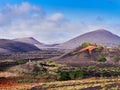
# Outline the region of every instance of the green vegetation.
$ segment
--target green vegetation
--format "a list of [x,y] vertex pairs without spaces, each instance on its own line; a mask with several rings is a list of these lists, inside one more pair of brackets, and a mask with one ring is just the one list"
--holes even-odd
[[92,44],[88,42],[84,42],[83,44],[82,42],[82,47],[84,48]]
[[91,66],[87,67],[85,66],[83,67],[78,67],[80,68],[76,70],[76,69],[75,67],[72,71],[71,69],[65,70],[64,69],[59,71],[58,73],[58,77],[57,80],[62,80],[60,81],[65,80],[71,80],[80,78],[95,77],[114,77],[118,76],[116,77],[120,76],[120,68],[118,67],[103,67]]
[[118,56],[114,56],[112,59],[112,60],[119,61],[120,59]]
[[118,67],[101,67],[101,68],[96,66],[96,68],[82,67],[80,69],[83,73],[84,71],[84,77],[113,77],[120,76],[120,68]]
[[104,58],[99,58],[98,61],[100,62],[104,62],[108,59]]
[[99,54],[104,55],[108,54],[106,53],[108,52],[103,51]]
[[56,64],[54,61],[50,60],[46,62],[48,65],[55,66]]
[[48,64],[55,63],[54,61],[50,60],[47,61]]
[[[56,64],[52,61],[48,61],[50,62],[31,62],[26,64],[32,69],[26,69],[29,71],[25,72],[24,73],[24,70],[22,74],[26,74],[24,75],[32,77],[37,77],[41,79],[50,80],[54,81],[57,80],[61,80],[59,81],[66,80],[72,80],[80,78],[95,77],[105,77],[120,76],[120,67],[99,67],[94,65],[90,66],[73,67],[57,64]],[[107,60],[104,58],[100,58],[99,62],[100,60],[100,62],[104,62]],[[54,67],[53,65],[54,63]]]
[[95,69],[97,67],[94,65],[86,67],[89,69]]
[[83,78],[84,77],[84,73],[82,71],[78,70],[76,71],[59,71],[58,74],[58,78],[56,79],[61,80],[72,80],[78,78]]
[[24,60],[18,60],[17,59],[16,64],[19,65],[26,63],[26,61]]

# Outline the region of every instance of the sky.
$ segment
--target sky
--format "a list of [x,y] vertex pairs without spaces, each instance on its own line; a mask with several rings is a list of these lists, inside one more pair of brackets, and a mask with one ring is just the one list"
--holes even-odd
[[0,0],[0,38],[11,39],[23,37],[33,37],[43,43],[49,44],[58,43],[62,43],[75,37],[85,33],[88,32],[100,29],[105,29],[111,32],[120,36],[120,0]]

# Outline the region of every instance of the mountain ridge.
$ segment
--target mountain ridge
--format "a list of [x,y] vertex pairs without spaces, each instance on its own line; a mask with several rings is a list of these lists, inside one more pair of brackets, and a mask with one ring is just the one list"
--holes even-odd
[[27,43],[35,45],[35,44],[40,45],[45,45],[34,38],[32,37],[20,37],[22,38],[17,38],[12,40],[17,41]]
[[120,37],[114,34],[107,30],[103,29],[99,29],[94,31],[88,32],[86,33],[76,37],[70,40],[59,45],[58,44],[58,48],[62,48],[66,49],[64,48],[69,49],[73,49],[81,45],[82,43],[87,42],[94,43],[105,46],[112,47],[120,45]]

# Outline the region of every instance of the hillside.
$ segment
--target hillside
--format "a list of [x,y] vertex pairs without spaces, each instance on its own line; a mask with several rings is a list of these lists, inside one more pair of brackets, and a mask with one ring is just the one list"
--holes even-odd
[[39,51],[40,49],[35,46],[31,44],[20,42],[6,39],[0,39],[0,54],[5,54],[19,52],[24,52],[35,51]]
[[[114,66],[119,66],[120,62],[120,58],[119,55],[120,57],[120,52],[119,48],[108,48],[97,46],[98,47],[89,46],[85,48],[84,48],[81,46],[77,48],[72,51],[69,52],[61,56],[61,57],[56,60],[57,63],[66,64],[74,66],[89,66],[93,65],[102,66],[109,65],[107,66],[112,66],[116,65]],[[105,61],[101,61],[104,59],[105,59]]]
[[17,41],[27,43],[35,45],[35,44],[39,45],[43,45],[44,44],[38,41],[32,37],[24,37],[20,38],[17,38],[12,40]]
[[87,42],[99,44],[105,46],[112,47],[120,45],[120,37],[106,30],[102,29],[98,30],[86,33],[70,40],[66,42],[59,45],[58,46],[59,48],[68,49],[73,49],[81,45],[82,43]]

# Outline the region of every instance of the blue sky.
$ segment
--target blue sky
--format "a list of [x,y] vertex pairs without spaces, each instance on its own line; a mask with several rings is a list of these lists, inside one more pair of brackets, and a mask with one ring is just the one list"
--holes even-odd
[[[120,11],[120,0],[3,0],[0,2],[0,6],[2,6],[8,4],[20,4],[22,2],[29,2],[31,4],[38,5],[42,7],[47,13],[52,13],[59,12],[63,13],[68,17],[73,20],[77,20],[79,19],[75,17],[80,17],[85,18],[92,17],[93,19],[94,15],[96,16],[100,15],[107,18],[108,17],[113,17],[117,18],[118,17],[119,19]],[[85,15],[88,14],[90,15]]]
[[31,36],[36,38],[40,41],[46,43],[61,43],[66,41],[72,38],[87,32],[103,28],[108,30],[118,35],[120,35],[120,30],[119,32],[120,26],[120,0],[1,0],[0,3],[0,34],[1,32],[0,38],[8,38],[27,37]]

